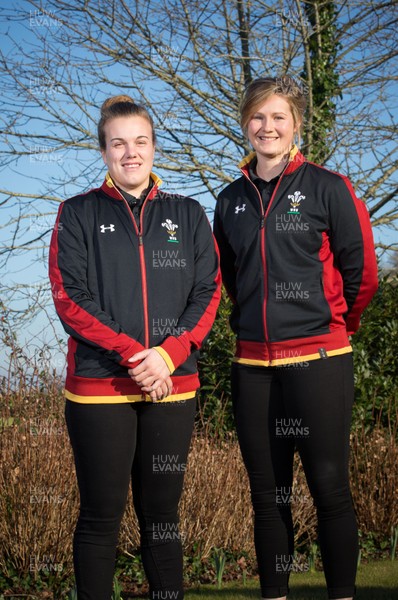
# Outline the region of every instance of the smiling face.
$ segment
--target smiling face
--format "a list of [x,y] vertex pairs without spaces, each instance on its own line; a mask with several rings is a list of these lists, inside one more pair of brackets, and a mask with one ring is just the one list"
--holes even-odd
[[153,165],[155,148],[152,138],[152,127],[148,120],[143,117],[135,115],[119,117],[109,120],[104,127],[106,142],[106,147],[101,152],[104,162],[107,166],[113,181],[119,188],[139,198],[143,190],[148,186]]
[[269,159],[281,158],[290,152],[294,142],[294,136],[300,124],[295,124],[292,112],[289,103],[281,96],[274,94],[264,102],[253,115],[250,120],[247,127],[247,134],[250,142],[259,156]]

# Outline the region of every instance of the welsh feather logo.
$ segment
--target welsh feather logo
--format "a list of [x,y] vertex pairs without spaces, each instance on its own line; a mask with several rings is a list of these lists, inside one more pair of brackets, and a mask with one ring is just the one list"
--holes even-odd
[[307,197],[303,196],[300,191],[295,191],[292,195],[288,195],[288,199],[290,200],[290,209],[287,214],[300,214],[299,210],[301,201]]
[[176,230],[178,229],[178,225],[173,223],[170,219],[166,219],[166,220],[163,224],[162,222],[162,227],[165,227],[169,235],[169,239],[166,241],[174,243],[179,243],[179,240],[176,239]]

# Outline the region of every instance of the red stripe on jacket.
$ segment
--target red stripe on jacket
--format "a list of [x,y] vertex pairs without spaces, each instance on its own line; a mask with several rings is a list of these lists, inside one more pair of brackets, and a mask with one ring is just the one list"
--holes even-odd
[[64,287],[62,276],[58,263],[58,241],[59,223],[62,212],[63,206],[61,203],[54,229],[50,245],[49,260],[49,270],[55,307],[60,318],[89,342],[93,343],[107,350],[115,351],[121,356],[120,364],[131,367],[133,364],[127,361],[134,354],[144,349],[144,346],[127,335],[123,333],[118,333],[104,324],[72,300],[68,295]]
[[[78,396],[116,396],[141,395],[143,390],[130,378],[91,378],[68,375],[65,385],[66,390]],[[188,393],[195,390],[200,386],[199,382],[198,373],[184,376],[172,376],[173,390],[173,395]]]
[[183,363],[193,351],[200,348],[214,321],[214,315],[220,302],[221,294],[221,276],[219,252],[217,243],[213,235],[216,253],[218,258],[218,268],[216,276],[214,280],[216,287],[211,299],[196,326],[191,331],[186,331],[181,335],[177,337],[170,336],[160,345],[169,355],[174,365],[177,366]]
[[347,332],[350,336],[358,330],[360,323],[360,316],[368,304],[378,288],[378,269],[376,257],[374,250],[374,241],[371,227],[369,214],[365,203],[357,198],[351,183],[347,177],[341,176],[345,182],[353,200],[357,213],[363,240],[364,255],[363,256],[364,261],[362,273],[362,279],[356,299],[347,316],[346,321]]

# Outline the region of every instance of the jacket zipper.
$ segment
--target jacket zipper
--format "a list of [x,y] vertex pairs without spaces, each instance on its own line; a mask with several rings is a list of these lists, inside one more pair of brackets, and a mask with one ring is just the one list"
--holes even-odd
[[138,231],[139,243],[139,252],[141,269],[142,281],[143,306],[144,308],[144,332],[145,348],[149,348],[149,323],[148,308],[147,285],[146,270],[144,249],[142,231],[143,233],[143,219],[144,209],[147,202],[149,198],[146,198],[141,209],[140,218],[140,227]]
[[[267,342],[269,345],[269,340],[267,322],[267,308],[268,286],[268,275],[266,255],[265,234],[265,221],[275,197],[281,181],[283,174],[283,170],[272,195],[269,202],[267,209],[264,214],[262,218],[262,230],[261,243],[263,259],[264,271],[264,296],[263,309],[264,331]],[[268,346],[269,359],[270,365],[272,362],[272,358],[270,350],[270,346]]]
[[266,309],[268,293],[268,275],[266,258],[265,235],[265,221],[275,197],[287,165],[286,165],[281,174],[267,207],[265,212],[262,199],[260,192],[257,187],[247,174],[244,171],[243,173],[256,190],[260,203],[261,210],[260,231],[262,230],[261,241],[261,255],[263,267],[264,279],[264,289],[263,312],[263,323],[265,342],[267,347],[270,363],[272,362],[271,357],[267,323],[267,314]]
[[135,230],[138,239],[139,247],[139,255],[141,275],[141,281],[143,302],[144,318],[144,344],[145,348],[149,348],[149,324],[148,307],[147,284],[145,259],[143,239],[143,216],[145,207],[154,188],[152,188],[143,203],[140,213],[140,225],[138,227],[133,213],[128,203],[121,193],[117,190],[125,204],[127,208]]

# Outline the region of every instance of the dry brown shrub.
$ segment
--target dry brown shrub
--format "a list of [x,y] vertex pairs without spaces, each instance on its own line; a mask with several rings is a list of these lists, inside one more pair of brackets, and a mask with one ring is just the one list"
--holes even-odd
[[[252,548],[252,519],[247,478],[236,442],[222,442],[199,435],[194,435],[192,442],[184,483],[184,490],[180,505],[180,531],[185,553],[197,552],[203,559],[208,558],[213,548],[223,548],[235,552],[250,552]],[[130,501],[122,526],[120,542],[124,550],[137,547],[139,542],[137,522]]]
[[181,504],[181,529],[186,538],[187,552],[192,551],[195,543],[199,543],[200,553],[204,559],[209,556],[213,548],[222,548],[237,552],[250,552],[252,545],[252,515],[249,498],[248,481],[237,444],[233,442],[218,442],[205,437],[196,436],[192,445],[186,476],[185,492]]
[[0,568],[6,576],[11,576],[11,568],[23,577],[30,575],[33,579],[42,574],[60,574],[64,577],[71,573],[71,524],[77,517],[77,491],[70,447],[62,414],[62,402],[58,388],[27,390],[22,384],[17,393],[2,394],[0,429],[1,433],[0,484]]
[[[59,578],[65,579],[72,571],[71,550],[72,534],[78,511],[78,495],[71,452],[63,415],[64,404],[58,381],[44,383],[39,377],[35,383],[27,385],[22,378],[16,391],[3,383],[0,416],[0,569],[9,576],[12,569],[22,577],[37,577],[42,572],[54,570]],[[226,441],[217,440],[199,432],[193,439],[180,508],[182,537],[186,554],[194,552],[207,559],[214,547],[254,557],[251,507],[247,477],[234,436]],[[396,492],[398,485],[398,447],[393,436],[380,429],[368,434],[354,432],[352,439],[352,489],[361,529],[387,539],[391,526],[398,523]],[[298,546],[316,538],[316,518],[301,466],[296,458],[292,506]],[[121,530],[120,549],[131,554],[138,545],[138,529],[130,499]]]
[[369,432],[363,428],[352,435],[351,444],[351,485],[353,498],[360,529],[365,534],[373,533],[379,540],[386,540],[392,527],[398,525],[398,446],[394,432],[390,433],[384,429],[376,429]]
[[[184,545],[184,550],[187,555],[195,552],[205,559],[209,557],[213,548],[223,548],[235,554],[245,553],[254,558],[253,531],[253,518],[250,500],[249,483],[237,443],[232,435],[230,441],[222,441],[203,435],[198,434],[193,437],[184,484],[184,491],[180,505],[180,530]],[[292,497],[292,506],[297,548],[316,538],[316,516],[300,462],[296,456]],[[139,544],[138,526],[130,501],[122,525],[120,543],[123,550],[128,553]]]

